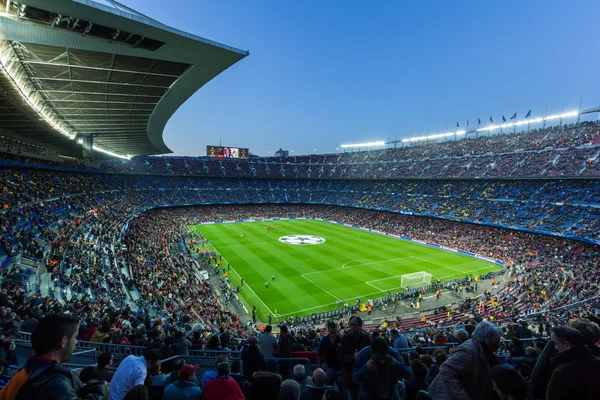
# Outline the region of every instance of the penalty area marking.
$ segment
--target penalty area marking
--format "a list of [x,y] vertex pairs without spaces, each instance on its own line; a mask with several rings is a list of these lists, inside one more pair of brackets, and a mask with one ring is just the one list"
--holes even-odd
[[[278,317],[278,314],[275,314],[254,291],[246,282],[243,286],[246,286],[261,303],[269,312],[272,316]],[[212,248],[215,253],[218,253],[222,258],[226,263],[228,261],[223,257],[222,256],[212,244],[207,245]],[[231,267],[231,270],[241,279],[242,279],[241,275],[234,269],[236,268]],[[250,315],[250,312],[247,313]],[[195,235],[195,232],[191,232],[194,233]]]

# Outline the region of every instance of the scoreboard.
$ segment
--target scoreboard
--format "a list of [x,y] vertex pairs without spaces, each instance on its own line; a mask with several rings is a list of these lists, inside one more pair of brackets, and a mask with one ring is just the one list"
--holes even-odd
[[207,156],[210,158],[221,158],[244,159],[248,159],[249,155],[249,149],[247,148],[228,147],[220,146],[215,146],[207,145]]

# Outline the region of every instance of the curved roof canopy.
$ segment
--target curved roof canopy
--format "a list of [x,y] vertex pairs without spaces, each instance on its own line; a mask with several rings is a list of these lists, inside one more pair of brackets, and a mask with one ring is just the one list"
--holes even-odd
[[242,51],[168,27],[112,0],[91,1],[87,0],[0,0],[0,131],[19,136],[48,146],[66,155],[80,156],[82,137],[92,135],[95,150],[120,157],[169,153],[162,137],[164,127],[171,116],[193,93],[230,66],[248,55],[248,51]]

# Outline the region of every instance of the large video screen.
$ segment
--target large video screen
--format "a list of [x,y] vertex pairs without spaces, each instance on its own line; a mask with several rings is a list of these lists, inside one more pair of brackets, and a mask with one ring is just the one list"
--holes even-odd
[[248,159],[249,155],[249,149],[247,148],[228,147],[220,146],[215,146],[207,145],[207,156],[210,158],[221,158],[244,159]]

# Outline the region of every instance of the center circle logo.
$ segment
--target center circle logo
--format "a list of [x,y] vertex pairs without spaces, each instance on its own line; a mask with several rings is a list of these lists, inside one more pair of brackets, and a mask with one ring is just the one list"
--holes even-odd
[[324,243],[325,239],[321,237],[309,235],[287,235],[289,236],[279,237],[279,241],[283,243],[295,245],[315,245]]

